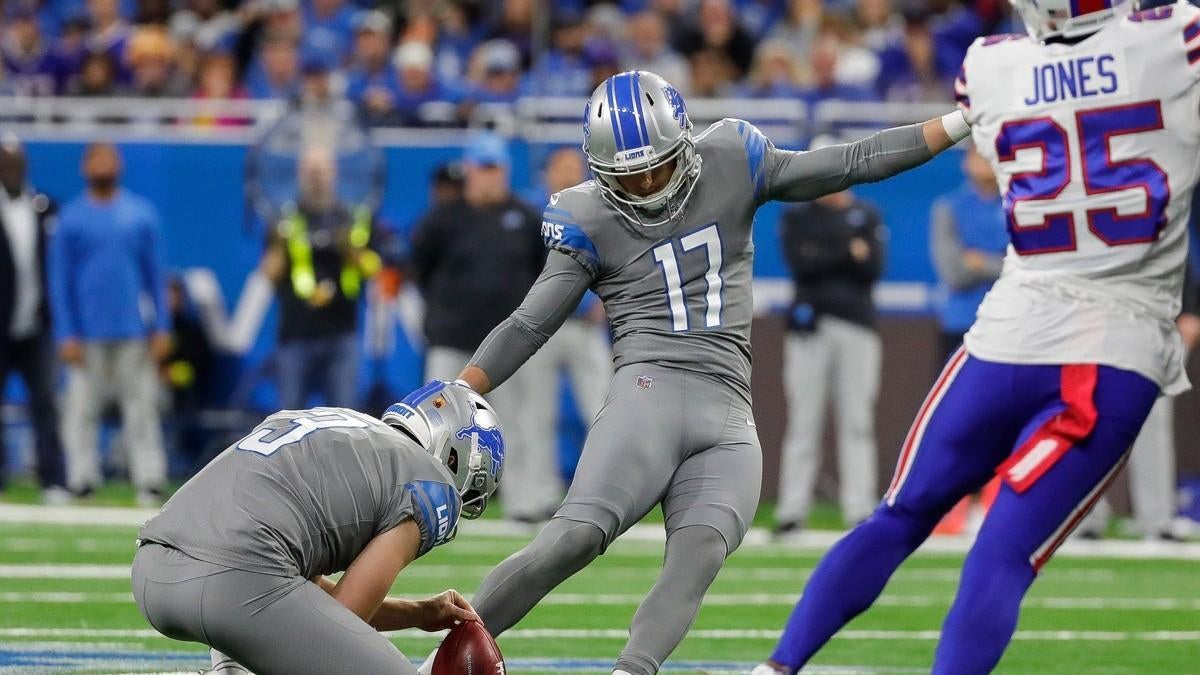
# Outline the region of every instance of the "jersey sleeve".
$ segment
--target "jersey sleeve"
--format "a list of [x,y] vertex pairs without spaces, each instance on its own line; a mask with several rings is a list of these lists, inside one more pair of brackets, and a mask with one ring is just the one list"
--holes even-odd
[[384,506],[383,512],[377,520],[376,536],[397,526],[410,518],[417,524],[421,538],[418,556],[423,555],[436,546],[446,543],[454,538],[461,509],[461,499],[453,485],[440,478],[426,478],[413,480],[396,488],[393,499]]
[[597,248],[583,228],[579,225],[576,217],[561,198],[560,193],[553,196],[543,212],[542,221],[542,237],[547,249],[560,251],[574,259],[595,278],[600,272],[600,256]]

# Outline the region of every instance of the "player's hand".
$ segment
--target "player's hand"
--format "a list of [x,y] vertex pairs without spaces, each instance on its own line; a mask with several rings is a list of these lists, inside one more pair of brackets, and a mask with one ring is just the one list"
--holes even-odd
[[871,251],[869,243],[864,239],[860,237],[855,237],[850,242],[850,252],[855,261],[859,263],[865,262],[869,259]]
[[70,366],[81,367],[84,362],[84,351],[82,342],[75,338],[67,338],[61,342],[58,349],[60,359],[66,364]]
[[171,337],[169,333],[163,332],[157,332],[151,337],[150,344],[150,352],[153,359],[156,363],[160,363],[164,361],[170,353],[171,349]]
[[428,632],[433,632],[450,628],[459,623],[466,621],[482,621],[466,599],[458,592],[454,590],[447,590],[437,596],[415,603],[415,627]]
[[974,272],[980,272],[986,269],[988,262],[987,257],[979,251],[968,249],[963,254],[963,263],[966,268]]

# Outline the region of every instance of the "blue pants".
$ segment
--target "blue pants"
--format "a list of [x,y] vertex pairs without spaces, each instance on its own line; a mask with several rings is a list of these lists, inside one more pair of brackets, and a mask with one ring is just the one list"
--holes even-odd
[[796,672],[841,628],[873,603],[896,568],[926,539],[936,524],[961,498],[978,490],[998,472],[1005,482],[965,562],[958,593],[944,624],[933,667],[934,674],[967,675],[992,671],[1015,631],[1021,600],[1037,573],[1095,503],[1124,463],[1127,453],[1158,394],[1157,384],[1133,372],[1098,365],[1019,365],[985,362],[959,350],[948,363],[921,407],[902,448],[894,478],[878,509],[830,550],[816,568],[771,660]]
[[276,357],[280,408],[293,410],[307,408],[309,395],[315,391],[323,398],[322,405],[338,407],[355,407],[357,403],[359,366],[357,336],[353,333],[325,337],[288,341],[278,345]]

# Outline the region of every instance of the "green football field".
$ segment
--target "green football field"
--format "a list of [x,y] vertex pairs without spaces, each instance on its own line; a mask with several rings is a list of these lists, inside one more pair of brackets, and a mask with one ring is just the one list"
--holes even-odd
[[[194,672],[205,665],[206,650],[157,636],[133,606],[127,578],[135,531],[131,524],[111,525],[18,522],[10,513],[0,524],[0,673],[55,673]],[[1004,673],[1200,674],[1200,562],[1194,560],[1124,559],[1072,556],[1052,560],[1027,600],[1016,638],[998,670]],[[512,672],[604,673],[622,646],[630,617],[660,568],[662,544],[654,541],[624,541],[552,594],[500,642]],[[820,552],[755,542],[736,553],[713,586],[692,631],[667,666],[676,672],[739,672],[767,655]],[[940,624],[956,587],[961,554],[921,553],[901,569],[876,607],[855,621],[819,655],[810,672],[928,672]],[[405,570],[394,589],[397,594],[421,596],[452,586],[470,594],[491,567],[525,543],[524,537],[486,536],[466,532]],[[393,639],[409,657],[422,657],[436,645],[436,638],[404,632]]]

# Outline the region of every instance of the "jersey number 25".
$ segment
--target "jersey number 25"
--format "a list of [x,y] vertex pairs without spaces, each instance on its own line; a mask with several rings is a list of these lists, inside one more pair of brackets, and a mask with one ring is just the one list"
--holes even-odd
[[1071,183],[1071,166],[1077,150],[1081,163],[1084,189],[1089,198],[1108,193],[1139,189],[1146,194],[1146,208],[1140,213],[1120,215],[1114,206],[1090,207],[1086,212],[1089,231],[1109,246],[1150,242],[1157,239],[1170,196],[1167,174],[1150,158],[1133,158],[1113,161],[1109,142],[1113,137],[1164,129],[1161,101],[1154,100],[1112,107],[1076,111],[1077,144],[1059,123],[1047,116],[1003,123],[995,143],[998,159],[1000,163],[1016,161],[1018,150],[1033,148],[1041,149],[1042,163],[1039,170],[1019,172],[1012,175],[1004,202],[1010,236],[1015,250],[1023,256],[1076,250],[1075,214],[1071,211],[1057,212],[1051,207],[1044,211],[1040,224],[1019,225],[1014,213],[1021,202],[1049,202],[1057,198]]

